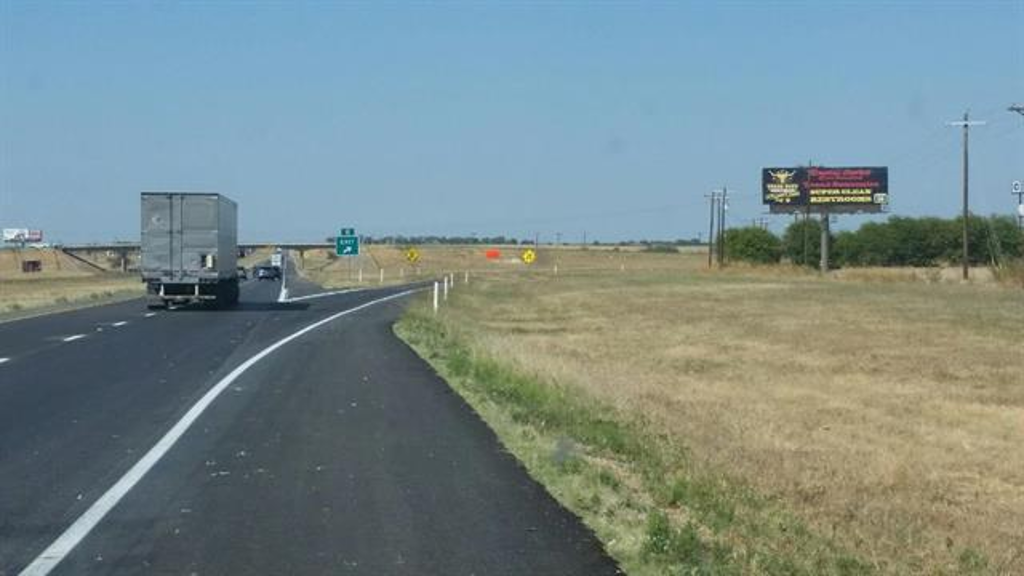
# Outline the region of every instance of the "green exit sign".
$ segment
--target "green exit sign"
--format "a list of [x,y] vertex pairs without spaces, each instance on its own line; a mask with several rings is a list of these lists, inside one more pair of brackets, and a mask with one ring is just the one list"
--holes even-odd
[[353,228],[341,228],[339,236],[355,236],[355,229]]
[[336,238],[336,254],[339,256],[354,256],[359,255],[359,239],[355,236],[349,235],[347,236],[340,236]]

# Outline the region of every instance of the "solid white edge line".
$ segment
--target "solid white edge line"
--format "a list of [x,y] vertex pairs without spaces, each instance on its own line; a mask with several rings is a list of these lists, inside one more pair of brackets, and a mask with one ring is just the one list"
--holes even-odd
[[288,298],[282,302],[293,302],[326,297],[335,295],[346,294],[360,291],[362,289],[346,289],[342,290],[332,291],[313,294],[304,296]]
[[73,335],[62,338],[63,343],[64,342],[70,342],[81,339],[86,337],[86,335],[84,334],[76,334],[78,335]]
[[419,288],[379,298],[320,320],[276,342],[250,358],[237,367],[206,392],[162,438],[110,488],[65,530],[59,537],[20,572],[20,576],[45,576],[63,560],[175,444],[220,394],[248,369],[262,359],[286,344],[334,320],[377,304],[407,296],[424,289]]

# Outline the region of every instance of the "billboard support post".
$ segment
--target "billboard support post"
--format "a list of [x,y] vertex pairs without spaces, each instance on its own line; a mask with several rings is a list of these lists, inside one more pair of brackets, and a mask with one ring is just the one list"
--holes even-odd
[[803,216],[802,236],[803,236],[803,255],[802,266],[809,266],[809,240],[808,236],[809,232],[810,206],[808,205],[805,210]]
[[827,209],[821,213],[820,266],[820,270],[823,274],[828,272],[829,268],[830,231],[830,216]]

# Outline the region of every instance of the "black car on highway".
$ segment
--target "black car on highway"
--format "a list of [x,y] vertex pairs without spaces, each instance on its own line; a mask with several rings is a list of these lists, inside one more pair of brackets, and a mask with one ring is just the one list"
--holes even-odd
[[259,280],[281,280],[281,271],[278,267],[272,266],[259,266],[256,268],[255,277]]

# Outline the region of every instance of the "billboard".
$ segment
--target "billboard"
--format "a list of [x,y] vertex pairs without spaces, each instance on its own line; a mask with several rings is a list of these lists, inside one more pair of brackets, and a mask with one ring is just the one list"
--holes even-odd
[[792,168],[762,168],[762,199],[772,212],[829,212],[836,213],[881,212],[888,203],[888,167],[796,167]]
[[44,233],[40,230],[36,230],[21,228],[5,228],[2,232],[2,238],[4,242],[15,243],[31,243],[42,242]]

